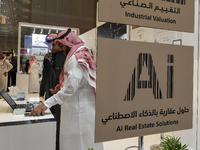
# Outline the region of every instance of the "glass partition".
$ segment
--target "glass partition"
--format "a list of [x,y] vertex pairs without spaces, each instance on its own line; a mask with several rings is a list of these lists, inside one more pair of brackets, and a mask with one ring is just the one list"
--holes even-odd
[[[37,60],[39,65],[39,69],[38,71],[41,76],[42,72],[43,60],[46,53],[51,52],[51,50],[49,49],[47,44],[45,44],[45,39],[48,34],[55,33],[57,34],[63,30],[65,30],[69,28],[70,27],[62,27],[42,25],[38,24],[34,24],[24,23],[20,22],[19,25],[18,46],[18,58],[19,62],[18,67],[18,71],[21,71],[22,73],[26,73],[25,68],[26,62],[30,57],[31,56],[35,56]],[[79,32],[79,29],[77,28],[72,28],[73,33],[74,31],[78,36]]]

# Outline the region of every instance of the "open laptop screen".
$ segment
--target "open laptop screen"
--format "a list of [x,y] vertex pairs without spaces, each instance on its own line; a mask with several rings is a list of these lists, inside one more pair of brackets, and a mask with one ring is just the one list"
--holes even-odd
[[11,107],[13,110],[15,109],[17,104],[15,102],[5,90],[3,89],[0,93],[0,94],[4,99]]

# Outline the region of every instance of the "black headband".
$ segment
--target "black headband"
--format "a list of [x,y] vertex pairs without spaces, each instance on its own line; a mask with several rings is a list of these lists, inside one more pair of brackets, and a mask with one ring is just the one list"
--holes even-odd
[[68,35],[71,31],[70,27],[67,32],[58,38],[55,39],[62,39]]
[[67,32],[58,38],[51,39],[47,39],[47,37],[50,35],[48,34],[45,39],[45,40],[47,43],[51,43],[55,41],[57,39],[62,39],[68,35],[71,31],[70,27]]

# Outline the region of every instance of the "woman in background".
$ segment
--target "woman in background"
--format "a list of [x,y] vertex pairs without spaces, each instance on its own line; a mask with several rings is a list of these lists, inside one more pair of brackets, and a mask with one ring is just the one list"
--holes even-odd
[[38,72],[39,66],[35,56],[31,56],[29,60],[29,65],[30,63],[28,70],[28,74],[30,74],[29,79],[29,92],[39,92],[39,77]]

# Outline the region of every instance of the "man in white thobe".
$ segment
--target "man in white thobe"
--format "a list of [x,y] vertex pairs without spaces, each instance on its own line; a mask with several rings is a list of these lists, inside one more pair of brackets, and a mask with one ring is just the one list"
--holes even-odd
[[38,75],[39,66],[37,60],[35,56],[31,56],[29,59],[29,64],[30,64],[28,69],[29,79],[29,92],[39,92],[39,73]]
[[7,91],[8,75],[8,73],[13,67],[12,65],[9,61],[9,59],[8,61],[3,53],[0,53],[0,90],[1,92],[4,88],[5,91]]
[[44,111],[56,104],[60,104],[61,106],[60,146],[60,150],[103,150],[103,143],[94,143],[94,135],[95,113],[95,102],[96,80],[96,67],[94,63],[93,57],[88,48],[84,46],[84,42],[73,32],[69,28],[67,31],[63,31],[59,33],[55,42],[60,48],[64,51],[68,50],[69,52],[65,61],[63,69],[60,76],[60,84],[56,86],[55,90],[52,90],[53,93],[58,92],[32,111],[29,115],[40,115],[41,112],[44,116]]

